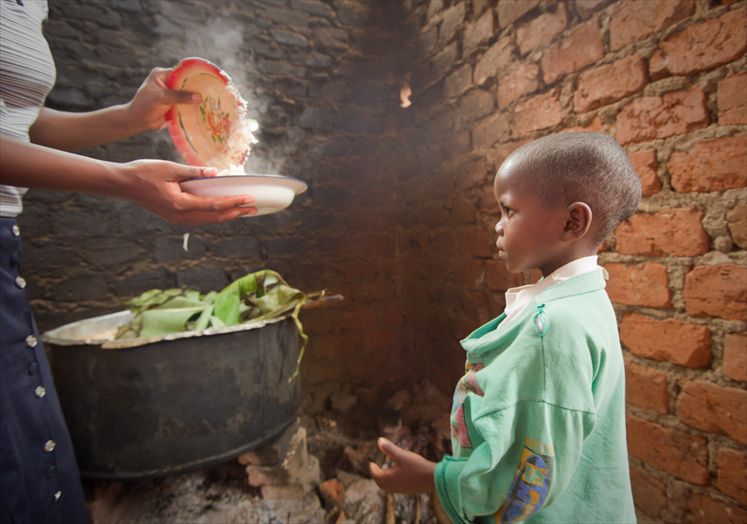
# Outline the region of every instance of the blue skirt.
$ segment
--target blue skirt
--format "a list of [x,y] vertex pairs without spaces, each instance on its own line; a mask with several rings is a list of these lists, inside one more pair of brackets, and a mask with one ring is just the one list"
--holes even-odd
[[20,273],[20,231],[15,219],[0,218],[0,524],[69,524],[86,523],[90,521],[85,505],[84,495],[74,453],[38,330],[33,317],[25,288],[27,284]]

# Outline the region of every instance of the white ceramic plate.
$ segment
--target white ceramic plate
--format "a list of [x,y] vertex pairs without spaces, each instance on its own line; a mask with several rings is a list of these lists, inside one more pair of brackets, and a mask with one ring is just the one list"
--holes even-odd
[[250,195],[254,197],[255,201],[251,206],[256,207],[258,212],[254,215],[246,215],[247,217],[265,215],[280,211],[288,207],[292,202],[295,196],[307,190],[307,184],[299,179],[285,176],[265,174],[254,174],[256,175],[232,176],[219,176],[193,179],[179,183],[183,190],[195,195],[212,197]]

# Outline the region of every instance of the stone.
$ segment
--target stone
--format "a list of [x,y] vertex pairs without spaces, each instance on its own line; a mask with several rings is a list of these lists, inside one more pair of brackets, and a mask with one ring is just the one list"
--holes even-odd
[[747,205],[738,205],[728,211],[726,215],[726,220],[733,242],[742,248],[747,250]]
[[358,524],[380,524],[383,520],[386,509],[386,503],[384,495],[373,480],[367,479],[353,481],[344,492],[344,510],[347,515],[358,515],[356,520]]

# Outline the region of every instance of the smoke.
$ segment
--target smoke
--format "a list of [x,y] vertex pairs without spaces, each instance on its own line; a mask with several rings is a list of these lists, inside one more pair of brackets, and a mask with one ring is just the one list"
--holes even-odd
[[[256,28],[246,27],[247,22],[232,16],[228,6],[216,1],[208,11],[203,3],[198,9],[191,9],[191,4],[182,0],[162,0],[156,4],[157,33],[159,44],[158,52],[163,59],[170,61],[169,66],[174,65],[183,58],[193,56],[208,59],[228,74],[241,95],[247,102],[247,116],[259,122],[259,131],[254,134],[260,139],[260,144],[255,144],[245,166],[247,173],[283,173],[283,168],[290,148],[286,143],[279,147],[268,148],[262,141],[263,120],[267,117],[270,102],[262,94],[261,77],[256,68],[250,45],[245,36],[256,33]],[[164,138],[169,139],[167,132]],[[162,145],[156,147],[162,149]]]

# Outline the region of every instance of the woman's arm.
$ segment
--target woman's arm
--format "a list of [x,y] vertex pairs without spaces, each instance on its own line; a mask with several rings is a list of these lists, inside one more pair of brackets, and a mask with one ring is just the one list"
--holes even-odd
[[210,198],[191,195],[182,191],[178,182],[192,178],[216,175],[216,169],[191,166],[160,160],[140,160],[122,164],[98,160],[34,144],[29,144],[0,134],[0,183],[24,187],[86,192],[128,199],[157,214],[170,222],[192,224],[227,221],[244,215],[256,213],[256,208],[246,206],[255,200],[250,196]]
[[171,106],[178,104],[200,103],[200,94],[168,89],[164,83],[171,69],[156,68],[151,71],[130,102],[94,111],[80,113],[66,112],[43,108],[29,132],[32,143],[67,151],[75,151],[89,147],[113,142],[124,139],[145,131],[159,129],[165,122],[165,115]]

